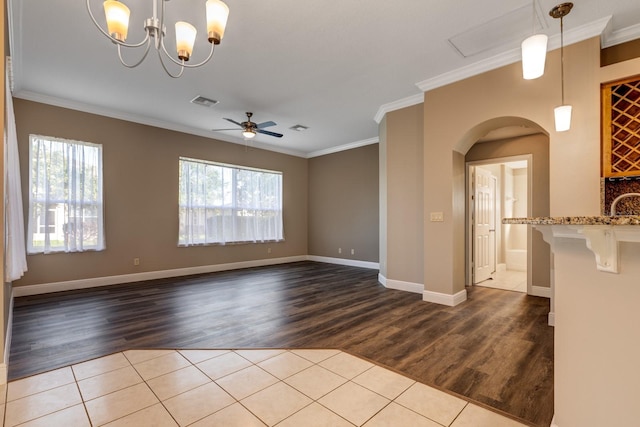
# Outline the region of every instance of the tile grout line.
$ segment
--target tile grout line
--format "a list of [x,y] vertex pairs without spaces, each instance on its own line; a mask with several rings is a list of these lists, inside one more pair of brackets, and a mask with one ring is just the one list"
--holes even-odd
[[86,406],[85,400],[79,385],[79,382],[76,376],[75,370],[73,369],[73,365],[69,365],[72,372],[78,392],[80,396],[83,408],[88,421],[91,427],[93,424],[89,414],[88,409]]
[[454,418],[449,425],[450,426],[452,426],[455,422],[461,415],[466,408],[467,408],[470,403],[471,402],[466,402],[466,403],[460,411]]
[[[344,355],[358,358],[357,357],[345,352],[339,350],[334,354],[316,362],[296,353],[290,349],[287,349],[282,352],[254,362],[243,356],[235,350],[228,350],[230,351],[198,362],[201,363],[211,360],[229,353],[233,353],[247,361],[251,365],[226,374],[217,380],[230,376],[250,367],[256,367],[262,371],[276,378],[277,382],[254,392],[242,398],[245,399],[277,384],[282,384],[291,388],[312,401],[307,404],[293,413],[278,421],[280,423],[309,407],[315,403],[335,415],[347,422],[352,423],[341,415],[319,402],[320,399],[349,383],[360,387],[383,398],[388,401],[385,405],[365,420],[362,424],[365,424],[370,421],[393,403],[394,403],[422,417],[439,424],[438,422],[396,401],[401,396],[416,384],[422,384],[428,387],[432,387],[390,370],[390,372],[399,375],[412,381],[412,383],[406,387],[393,398],[389,398],[366,386],[353,381],[357,378],[372,370],[377,366],[385,370],[384,367],[363,359],[360,359],[371,364],[363,371],[350,378],[344,376],[320,364],[337,356]],[[286,380],[314,367],[318,367],[327,371],[347,381],[318,397],[314,398],[308,395],[294,386],[287,383]],[[287,353],[300,358],[310,363],[310,365],[283,378],[279,378],[258,364]],[[149,379],[154,379],[190,367],[194,367],[205,376],[213,383],[232,398],[233,402],[189,424],[190,425],[215,414],[237,403],[263,423],[268,424],[265,420],[253,412],[215,380],[208,375],[178,349],[173,349],[170,353],[140,361],[142,363],[174,353],[185,359],[188,365]],[[164,403],[149,384],[148,380],[144,379],[136,367],[126,355],[122,351],[114,354],[121,354],[127,362],[128,366],[108,370],[99,374],[93,375],[82,379],[85,380],[126,368],[131,367],[142,380],[145,385],[151,392],[156,399],[154,403],[109,421],[113,422],[154,406],[159,402],[173,421],[180,425],[175,417],[169,410]],[[87,419],[92,426],[94,424],[91,419],[86,403],[93,400],[112,394],[132,386],[110,392],[92,399],[86,400],[80,388],[78,378],[76,372],[73,368],[74,364],[67,367],[71,372],[74,384],[80,398]],[[471,402],[467,400],[457,397],[464,402],[463,406],[448,425],[449,426],[454,424]],[[50,413],[42,415],[30,420],[26,420],[25,423],[38,419],[63,411],[76,406],[75,404],[59,409]],[[3,415],[3,426],[6,421],[7,412],[9,384],[7,383],[5,390],[5,409]],[[15,400],[17,400],[27,397],[32,396],[62,387],[69,386],[71,382],[50,389],[27,395]],[[176,396],[205,385],[203,384],[191,389],[180,392]],[[101,358],[91,359],[96,360]]]

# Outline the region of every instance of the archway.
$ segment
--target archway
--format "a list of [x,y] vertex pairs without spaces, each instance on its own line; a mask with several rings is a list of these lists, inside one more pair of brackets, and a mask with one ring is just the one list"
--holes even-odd
[[[501,117],[488,120],[475,126],[467,132],[456,147],[464,150],[466,164],[498,163],[504,159],[531,158],[528,177],[529,187],[528,209],[524,215],[520,212],[519,216],[549,216],[549,135],[541,126],[529,120],[517,117]],[[526,251],[517,255],[526,256],[527,276],[527,292],[531,295],[551,298],[550,250],[548,244],[543,241],[540,235],[528,227],[526,231]],[[471,284],[471,262],[472,228],[468,220],[465,231],[466,275],[466,285]],[[510,231],[520,232],[524,230],[504,230],[505,226],[501,225],[498,217],[494,237],[508,235]],[[495,246],[503,251],[495,253],[496,259],[506,262],[505,256],[512,257],[515,251],[507,251],[499,245]],[[467,196],[466,211],[469,218],[472,205],[468,202],[471,198],[467,188],[465,188]],[[509,174],[504,174],[496,179],[507,179]],[[502,214],[506,211],[500,206]]]

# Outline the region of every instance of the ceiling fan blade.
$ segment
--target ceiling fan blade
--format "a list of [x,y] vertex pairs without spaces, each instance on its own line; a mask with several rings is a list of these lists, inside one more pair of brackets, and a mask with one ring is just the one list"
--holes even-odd
[[242,127],[244,126],[240,123],[232,119],[226,118],[223,119],[226,120],[237,125],[241,127]]
[[268,121],[256,125],[257,128],[259,129],[263,129],[269,127],[275,126],[276,124],[276,123],[272,121]]
[[283,135],[279,133],[272,132],[260,129],[256,129],[255,131],[262,134],[269,135],[274,137],[281,138]]
[[224,129],[211,129],[211,131],[236,131],[239,129],[235,128],[228,128]]

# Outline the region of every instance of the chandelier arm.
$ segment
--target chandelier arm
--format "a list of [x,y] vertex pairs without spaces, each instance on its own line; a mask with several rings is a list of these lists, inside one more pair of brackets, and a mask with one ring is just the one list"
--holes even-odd
[[132,44],[123,42],[118,40],[114,38],[107,32],[102,28],[95,18],[91,10],[90,4],[90,0],[86,0],[86,6],[90,17],[94,24],[102,34],[115,44],[129,48],[134,48],[142,46],[149,40],[150,34],[147,29],[145,37],[141,42]]
[[146,58],[150,50],[151,42],[149,38],[147,44],[147,45],[144,53],[140,59],[139,61],[134,64],[127,64],[124,60],[121,53],[121,45],[117,45],[118,56],[122,65],[128,68],[134,68],[141,64]]
[[179,61],[173,58],[168,52],[164,44],[164,39],[162,39],[161,44],[161,48],[164,53],[168,59],[177,65],[186,68],[194,68],[199,67],[205,64],[212,58],[214,51],[215,47],[215,43],[211,43],[211,48],[209,54],[206,59],[201,62],[197,64],[188,64],[184,61]]
[[[162,67],[166,73],[166,74],[172,78],[177,78],[181,77],[185,69],[184,64],[179,63],[177,64],[181,66],[179,73],[175,75],[171,73],[167,67],[166,66],[163,59],[162,53],[160,49],[157,49],[159,61],[160,61]],[[174,62],[176,62],[174,59],[169,56],[166,56]]]

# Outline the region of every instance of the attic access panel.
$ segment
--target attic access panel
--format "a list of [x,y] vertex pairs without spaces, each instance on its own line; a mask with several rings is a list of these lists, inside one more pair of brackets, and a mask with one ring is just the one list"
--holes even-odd
[[602,101],[602,173],[604,177],[640,175],[640,76],[635,76],[627,79],[601,85]]

